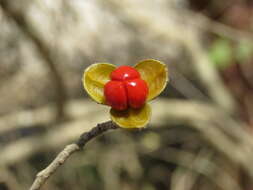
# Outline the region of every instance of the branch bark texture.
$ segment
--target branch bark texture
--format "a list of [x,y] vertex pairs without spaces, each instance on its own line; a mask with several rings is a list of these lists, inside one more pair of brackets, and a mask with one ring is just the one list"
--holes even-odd
[[38,173],[30,189],[31,190],[39,190],[42,186],[53,173],[63,164],[64,164],[67,159],[74,153],[81,150],[85,145],[87,142],[108,130],[112,129],[116,129],[119,127],[111,121],[108,121],[103,123],[99,124],[95,127],[89,131],[82,134],[76,143],[73,143],[66,146],[57,156],[53,161],[51,164],[50,164],[43,170]]

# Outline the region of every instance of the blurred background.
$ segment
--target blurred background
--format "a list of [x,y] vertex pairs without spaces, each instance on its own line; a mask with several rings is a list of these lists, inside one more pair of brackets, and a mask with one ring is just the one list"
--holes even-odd
[[84,150],[72,156],[47,182],[41,189],[60,190],[91,190],[95,189],[110,190],[164,190],[253,190],[253,184],[253,47],[253,0],[247,0],[131,0],[53,0],[0,0],[0,190],[22,190],[29,189],[38,171],[46,167],[66,145],[76,140],[83,131],[92,128],[98,123],[109,120],[109,108],[92,102],[83,89],[81,81],[83,70],[94,62],[107,62],[119,65],[133,65],[140,60],[152,58],[165,62],[168,66],[170,74],[170,82],[161,96],[152,102],[153,114],[151,122],[146,129],[136,131],[118,130],[108,132],[89,143]]

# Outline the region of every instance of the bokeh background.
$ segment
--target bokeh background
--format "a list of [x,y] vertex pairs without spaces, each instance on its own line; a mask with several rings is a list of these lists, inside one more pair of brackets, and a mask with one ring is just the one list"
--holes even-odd
[[43,0],[0,0],[0,190],[22,190],[29,189],[38,171],[46,167],[66,145],[76,140],[83,131],[93,127],[98,123],[109,120],[109,108],[92,102],[83,89],[81,81],[83,70],[94,62],[107,62],[119,65],[132,65],[141,60],[151,58],[162,61],[168,65],[170,76],[170,81],[162,95],[152,102],[153,114],[151,122],[146,129],[134,131],[122,130],[110,131],[88,143],[84,150],[72,156],[47,182],[41,189],[60,190],[92,190],[96,189],[107,190],[199,190],[253,190],[253,184],[253,59],[253,0],[247,0],[119,0]]

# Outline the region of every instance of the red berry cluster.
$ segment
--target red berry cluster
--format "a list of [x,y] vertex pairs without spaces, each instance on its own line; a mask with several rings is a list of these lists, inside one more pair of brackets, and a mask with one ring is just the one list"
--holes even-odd
[[107,82],[104,88],[104,93],[106,101],[106,103],[114,109],[117,110],[125,110],[129,107],[134,108],[139,108],[143,106],[146,100],[148,93],[148,87],[146,82],[140,78],[140,75],[138,71],[132,67],[128,66],[120,66],[112,72],[110,76],[111,80]]

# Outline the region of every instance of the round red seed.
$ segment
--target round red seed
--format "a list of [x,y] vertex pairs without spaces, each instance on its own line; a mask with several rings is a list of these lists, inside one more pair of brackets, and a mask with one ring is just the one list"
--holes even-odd
[[114,109],[119,110],[125,110],[129,107],[134,108],[138,108],[142,107],[145,103],[148,93],[148,87],[146,82],[140,78],[140,74],[139,73],[135,68],[128,66],[120,66],[111,73],[111,81],[110,81],[105,85],[104,89],[104,93],[106,101],[106,103]]
[[126,80],[138,78],[140,78],[140,75],[138,71],[134,68],[130,66],[120,66],[111,73],[111,79],[113,80],[117,80],[121,81]]
[[127,81],[124,82],[126,87],[127,95],[127,97],[128,105],[133,108],[138,108],[142,107],[145,103],[148,93],[148,88],[147,84],[144,80],[140,79],[135,79]]
[[106,103],[113,108],[117,110],[123,110],[127,109],[127,97],[125,87],[123,82],[119,81],[110,81],[105,85],[104,90],[104,94],[106,99]]

